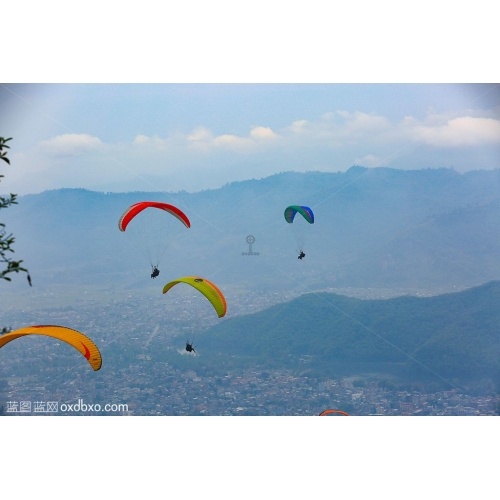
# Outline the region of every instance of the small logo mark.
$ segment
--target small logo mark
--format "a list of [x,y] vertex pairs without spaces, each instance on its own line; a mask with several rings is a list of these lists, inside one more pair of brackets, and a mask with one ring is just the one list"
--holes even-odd
[[252,246],[255,242],[256,241],[254,236],[252,235],[248,235],[246,238],[246,242],[248,243],[249,247],[249,251],[247,252],[242,252],[242,254],[243,256],[248,255],[254,255],[258,256],[259,254],[259,252],[253,252],[252,250]]

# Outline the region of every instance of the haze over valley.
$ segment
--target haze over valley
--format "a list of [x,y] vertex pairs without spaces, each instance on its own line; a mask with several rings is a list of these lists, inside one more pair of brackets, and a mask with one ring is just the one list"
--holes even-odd
[[[321,384],[334,380],[360,380],[364,383],[393,384],[395,400],[419,383],[420,393],[455,390],[489,395],[500,379],[498,318],[492,315],[499,291],[500,267],[500,170],[459,173],[449,169],[395,170],[386,168],[368,169],[356,166],[341,174],[284,172],[265,178],[233,183],[219,189],[190,193],[101,193],[78,189],[62,189],[19,197],[19,205],[4,214],[7,227],[16,228],[16,250],[30,270],[33,288],[18,278],[13,281],[0,307],[2,323],[16,329],[28,324],[70,324],[101,344],[107,383],[99,383],[101,397],[119,382],[113,378],[127,365],[147,368],[153,360],[172,369],[189,370],[199,378],[203,372],[213,382],[232,376],[248,377],[248,371],[282,374]],[[178,230],[162,258],[159,278],[151,281],[149,264],[140,248],[117,229],[117,222],[126,207],[141,200],[165,201],[181,208],[191,218],[191,228]],[[219,320],[207,300],[194,291],[177,286],[164,296],[160,291],[166,282],[184,275],[200,275],[216,283],[227,298],[227,316]],[[308,203],[316,217],[305,238],[306,259],[298,260],[295,237],[283,217],[283,208],[292,203]],[[197,411],[186,400],[176,409],[152,410],[139,398],[133,412],[226,413],[230,409],[205,402]],[[195,336],[199,357],[182,356],[184,339]],[[58,387],[49,381],[54,368],[41,357],[35,359],[48,372],[45,395]],[[20,359],[8,363],[20,381],[29,376]],[[284,406],[293,414],[312,411],[297,400]],[[157,373],[153,379],[143,382],[141,387],[170,385]],[[262,411],[246,402],[238,404],[246,415]],[[344,401],[355,412],[377,412],[375,404],[361,410]],[[21,356],[21,348],[9,345],[2,350]],[[250,256],[247,235],[255,237]],[[92,375],[82,375],[91,385]],[[137,384],[127,377],[130,387]]]

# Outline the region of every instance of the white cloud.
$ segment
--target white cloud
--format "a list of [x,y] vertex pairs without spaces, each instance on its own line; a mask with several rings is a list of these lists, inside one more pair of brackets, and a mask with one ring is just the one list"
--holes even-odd
[[[163,137],[138,134],[131,143],[104,144],[99,138],[86,134],[63,134],[40,143],[39,148],[15,158],[25,176],[11,174],[2,186],[8,189],[9,183],[21,192],[33,185],[32,191],[45,187],[81,186],[96,189],[101,185],[132,186],[138,184],[157,187],[161,179],[166,190],[214,187],[226,178],[232,180],[245,178],[245,172],[263,176],[270,175],[286,167],[300,171],[315,169],[330,171],[339,171],[353,164],[374,167],[394,164],[396,158],[405,169],[407,158],[412,156],[410,145],[417,149],[420,144],[428,145],[427,154],[432,150],[438,150],[457,165],[462,161],[462,168],[467,169],[464,148],[469,156],[488,147],[498,148],[500,144],[500,117],[497,111],[481,112],[468,110],[460,116],[443,115],[432,111],[423,119],[405,115],[398,123],[376,113],[352,112],[340,110],[323,114],[314,120],[301,119],[276,129],[263,125],[253,126],[243,135],[224,133],[217,136],[206,126],[195,127],[188,133],[176,132]],[[53,157],[59,157],[64,161],[54,162]],[[39,152],[45,152],[49,157],[44,158]],[[489,169],[494,164],[488,157]],[[88,152],[98,153],[89,157]]]
[[85,134],[63,134],[50,139],[49,140],[41,141],[39,145],[41,151],[50,156],[59,157],[69,156],[70,157],[74,157],[83,155],[89,152],[94,152],[102,148],[103,144],[99,138]]
[[243,150],[247,151],[251,149],[254,144],[254,142],[248,138],[241,137],[233,135],[226,134],[224,135],[218,136],[213,139],[214,146],[219,147],[226,148],[230,149]]
[[212,132],[206,127],[197,127],[186,138],[187,142],[187,146],[189,149],[203,153],[207,153],[211,150],[212,146],[213,136]]
[[193,131],[187,138],[188,141],[204,141],[209,140],[213,137],[211,132],[208,128],[204,127],[197,127],[197,128],[193,130]]
[[268,127],[259,126],[253,128],[250,133],[250,137],[253,139],[258,140],[274,140],[278,138],[279,136]]
[[402,121],[401,124],[405,127],[411,127],[417,124],[418,124],[418,120],[415,118],[411,116],[405,116]]
[[443,124],[432,127],[425,125],[418,125],[414,127],[414,131],[417,135],[417,140],[430,145],[438,147],[454,147],[475,146],[496,144],[500,144],[500,120],[492,118],[479,118],[467,116],[452,119]]
[[156,149],[163,150],[167,149],[167,140],[162,139],[157,136],[150,137],[140,134],[135,137],[133,144],[139,146],[151,146]]
[[213,145],[218,148],[226,148],[243,152],[262,151],[262,147],[268,146],[281,137],[270,128],[262,126],[255,126],[250,131],[249,135],[245,137],[227,134],[222,135],[215,137],[212,141]]
[[134,140],[133,143],[133,144],[138,145],[145,145],[149,144],[150,140],[149,137],[148,137],[144,135],[137,135]]
[[307,131],[309,122],[306,120],[297,120],[292,123],[288,128],[291,132],[297,134],[301,134]]
[[379,134],[389,130],[393,127],[388,119],[382,116],[364,113],[356,111],[357,112],[344,115],[346,122],[346,127],[349,132],[358,134],[375,133]]
[[[230,150],[244,154],[261,153],[272,148],[276,149],[282,147],[286,149],[308,147],[326,147],[338,149],[352,147],[389,148],[387,154],[392,156],[393,150],[412,143],[424,143],[438,148],[488,145],[500,142],[500,120],[494,117],[466,116],[454,118],[438,114],[431,110],[423,121],[411,116],[406,116],[398,123],[394,123],[384,116],[374,113],[338,111],[323,114],[318,120],[297,120],[277,132],[266,126],[254,126],[247,136],[224,134],[214,136],[209,128],[202,126],[195,128],[188,134],[177,133],[165,139],[140,135],[135,138],[134,144],[153,147],[157,150],[174,150],[180,154],[191,151],[199,154],[208,155]],[[365,165],[378,164],[379,160],[365,151],[359,161]]]
[[164,139],[156,137],[148,137],[144,135],[138,135],[134,140],[134,145],[149,147],[153,147],[157,149],[167,149],[167,146],[171,146],[169,149],[179,152],[186,149],[208,154],[212,152],[227,150],[239,151],[246,153],[261,150],[281,137],[269,127],[257,126],[252,128],[248,136],[240,136],[232,134],[222,134],[215,137],[209,128],[201,126],[194,129],[188,135],[179,133]]
[[370,155],[367,155],[362,158],[357,158],[354,160],[354,164],[359,165],[366,167],[374,167],[381,166],[382,160],[378,157],[374,155],[368,154]]
[[[457,148],[494,145],[500,144],[500,120],[497,109],[480,115],[469,110],[464,116],[452,117],[430,111],[424,121],[407,115],[398,124],[379,114],[338,110],[324,114],[316,120],[297,120],[277,131],[262,125],[252,127],[247,135],[225,134],[215,136],[210,129],[204,126],[197,127],[187,134],[177,132],[164,138],[139,134],[133,141],[133,145],[141,148],[141,155],[156,152],[160,155],[169,154],[169,160],[174,160],[169,168],[174,168],[178,158],[184,157],[183,162],[189,165],[189,159],[202,158],[227,151],[249,155],[282,148],[289,153],[292,149],[328,147],[337,149],[358,147],[359,163],[367,165],[378,164],[378,157],[392,156],[395,150],[412,143],[425,144],[437,148]],[[92,151],[105,151],[106,155],[125,154],[126,144],[105,145],[96,137],[85,134],[64,134],[40,143],[40,150],[51,156],[66,157],[80,156]]]
[[318,121],[300,120],[295,121],[283,130],[283,135],[288,139],[290,144],[296,146],[325,146],[338,148],[366,143],[372,144],[382,140],[386,142],[392,140],[391,134],[393,133],[394,127],[387,118],[379,115],[357,112],[353,113],[341,110],[325,113]]

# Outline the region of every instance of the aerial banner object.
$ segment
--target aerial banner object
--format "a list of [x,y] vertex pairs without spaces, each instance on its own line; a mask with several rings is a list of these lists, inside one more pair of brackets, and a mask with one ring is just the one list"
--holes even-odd
[[0,336],[0,348],[12,341],[20,337],[28,335],[42,335],[54,338],[63,341],[76,349],[84,356],[95,371],[100,370],[102,363],[102,359],[99,350],[92,340],[78,331],[70,328],[53,325],[37,325],[19,329]]
[[304,250],[304,245],[309,226],[314,223],[314,214],[311,208],[306,206],[292,205],[286,208],[284,212],[284,217],[285,219],[292,229],[298,247],[298,251],[301,252]]
[[349,416],[349,414],[343,411],[334,409],[326,409],[328,410],[324,410],[319,416],[325,416],[329,415],[338,416]]
[[179,283],[185,283],[195,288],[208,299],[218,314],[219,318],[224,316],[227,310],[227,306],[225,298],[221,291],[216,285],[205,279],[197,276],[189,276],[176,279],[166,284],[163,289],[163,294],[167,293],[171,288]]
[[187,229],[191,227],[190,221],[186,215],[178,208],[173,205],[161,202],[151,201],[142,201],[129,206],[119,219],[118,226],[119,230],[127,235],[134,246],[142,250],[151,266],[158,266],[167,248],[171,242],[179,233],[180,226],[176,220],[180,221]]

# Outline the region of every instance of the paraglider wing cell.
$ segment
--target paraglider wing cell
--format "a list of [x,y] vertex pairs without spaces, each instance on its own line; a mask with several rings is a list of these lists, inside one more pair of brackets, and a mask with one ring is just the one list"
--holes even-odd
[[100,370],[102,363],[102,359],[99,350],[92,340],[83,334],[75,330],[64,327],[52,325],[39,325],[19,329],[0,336],[0,348],[15,339],[28,335],[42,335],[55,338],[67,343],[76,349],[84,356],[95,371]]

